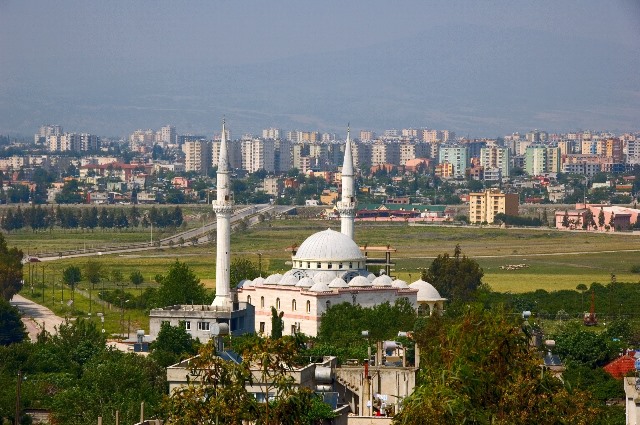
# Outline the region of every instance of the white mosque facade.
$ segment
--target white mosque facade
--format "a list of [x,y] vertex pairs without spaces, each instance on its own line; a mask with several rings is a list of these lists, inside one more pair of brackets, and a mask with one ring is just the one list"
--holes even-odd
[[[381,273],[377,277],[366,268],[366,257],[354,240],[355,210],[356,206],[353,162],[350,136],[348,131],[342,174],[342,199],[336,206],[341,216],[341,232],[329,229],[312,234],[294,252],[292,258],[292,269],[283,274],[275,274],[241,282],[234,292],[229,286],[229,260],[232,250],[229,237],[231,200],[228,164],[219,163],[218,170],[223,170],[222,180],[224,187],[213,206],[217,216],[218,237],[216,263],[216,297],[211,305],[196,309],[201,316],[199,320],[227,321],[226,316],[234,314],[235,309],[247,309],[246,316],[235,311],[236,325],[243,323],[243,329],[234,329],[234,322],[230,322],[232,333],[257,332],[267,335],[271,333],[272,307],[283,314],[284,334],[303,333],[310,336],[317,336],[322,316],[330,307],[344,302],[365,307],[371,307],[388,302],[392,305],[398,300],[403,299],[416,309],[427,314],[443,309],[445,301],[434,287],[427,282],[419,280],[410,284]],[[167,309],[158,309],[157,319],[152,309],[150,320],[152,337],[161,320],[166,320]],[[206,340],[206,333],[198,335],[201,340]],[[227,156],[220,154],[220,161],[226,161]]]

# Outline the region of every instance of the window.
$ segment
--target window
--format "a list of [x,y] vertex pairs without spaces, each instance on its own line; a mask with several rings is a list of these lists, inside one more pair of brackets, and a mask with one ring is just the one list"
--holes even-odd
[[341,263],[339,263],[339,269],[342,269],[343,268],[343,264]]
[[351,262],[349,262],[349,267],[350,269],[353,268],[353,263]]
[[293,301],[292,299],[292,311],[296,311],[296,307],[297,307],[295,298]]
[[330,261],[328,264],[328,269],[332,269],[332,264]]
[[295,324],[294,324],[292,325],[291,326],[291,335],[295,335],[297,330],[297,328]]
[[326,301],[326,305],[327,311],[331,306],[331,301],[327,300],[329,301]]
[[249,294],[247,297],[247,303],[250,304],[251,304],[251,297]]
[[263,308],[264,308],[265,303],[264,302],[264,296],[262,296],[260,300],[260,307]]
[[321,263],[318,262],[317,264],[317,268],[321,268]]
[[307,301],[306,304],[306,312],[309,313],[311,312],[311,305],[310,301]]
[[199,331],[209,331],[210,327],[210,322],[200,322],[200,320],[197,324],[197,327]]
[[260,322],[259,325],[259,331],[260,333],[264,333],[265,331],[265,322]]
[[307,268],[310,268],[311,267],[310,262],[307,262]]
[[278,297],[276,300],[276,309],[279,310],[280,310],[281,307],[280,300]]
[[185,327],[185,328],[187,331],[191,330],[191,322],[189,321],[185,321],[183,322]]

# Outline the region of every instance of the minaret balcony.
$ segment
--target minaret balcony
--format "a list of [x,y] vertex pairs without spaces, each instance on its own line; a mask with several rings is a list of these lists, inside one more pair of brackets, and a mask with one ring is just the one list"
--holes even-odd
[[213,210],[216,214],[232,214],[233,212],[233,204],[229,201],[223,201],[215,200],[212,202]]

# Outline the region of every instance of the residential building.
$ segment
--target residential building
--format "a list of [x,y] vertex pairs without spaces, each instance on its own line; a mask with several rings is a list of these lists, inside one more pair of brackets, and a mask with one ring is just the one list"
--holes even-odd
[[487,181],[486,170],[496,168],[500,170],[501,178],[510,176],[511,161],[510,157],[509,148],[493,146],[491,147],[485,147],[480,150],[480,165],[485,168],[485,179]]
[[185,155],[185,170],[188,172],[195,172],[202,175],[208,174],[212,164],[212,143],[205,140],[198,140],[196,141],[186,141],[182,146],[182,150]]
[[173,144],[177,144],[177,135],[175,127],[170,125],[168,125],[163,127],[157,132],[156,137],[156,143],[160,144],[163,146],[165,146]]
[[537,176],[552,173],[559,173],[561,169],[561,164],[560,149],[556,147],[550,147],[539,144],[528,146],[525,156],[525,172],[531,176]]
[[275,172],[275,141],[270,139],[269,140],[259,139],[252,139],[250,140],[244,140],[241,142],[242,150],[242,168],[248,172],[253,173],[259,170],[264,170],[271,173]]
[[439,164],[448,163],[453,166],[453,178],[464,178],[465,176],[466,169],[469,163],[468,150],[467,146],[453,145],[442,145],[439,150],[438,161]]
[[488,190],[478,193],[469,193],[469,221],[471,224],[494,223],[497,215],[502,214],[514,216],[518,216],[519,198],[517,194],[506,194],[496,190]]
[[39,145],[43,145],[47,143],[49,136],[56,135],[60,135],[64,132],[62,126],[58,125],[45,125],[40,127],[39,131],[35,134],[34,139],[35,144]]
[[398,143],[389,142],[381,141],[375,141],[371,146],[371,159],[370,164],[374,166],[386,164],[392,164],[396,165],[400,163],[400,148]]
[[282,129],[271,127],[273,128],[263,129],[262,132],[262,137],[265,139],[272,139],[277,140],[282,138],[283,134],[283,133]]

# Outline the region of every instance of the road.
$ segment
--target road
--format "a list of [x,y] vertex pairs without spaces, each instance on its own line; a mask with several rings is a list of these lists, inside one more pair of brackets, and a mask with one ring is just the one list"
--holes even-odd
[[[178,246],[181,240],[187,243],[193,244],[192,238],[195,238],[195,245],[209,243],[211,231],[215,232],[216,222],[214,221],[203,226],[173,235],[154,242],[154,244],[148,243],[130,245],[119,248],[104,248],[61,253],[57,255],[51,253],[42,255],[36,258],[41,262],[62,259],[99,256],[105,254],[114,254],[147,251],[158,249],[159,247]],[[232,217],[232,227],[237,224],[242,220],[246,218],[250,226],[254,225],[258,223],[260,214],[271,213],[276,215],[286,213],[296,207],[294,206],[278,206],[267,204],[260,204],[242,208],[234,213]]]

